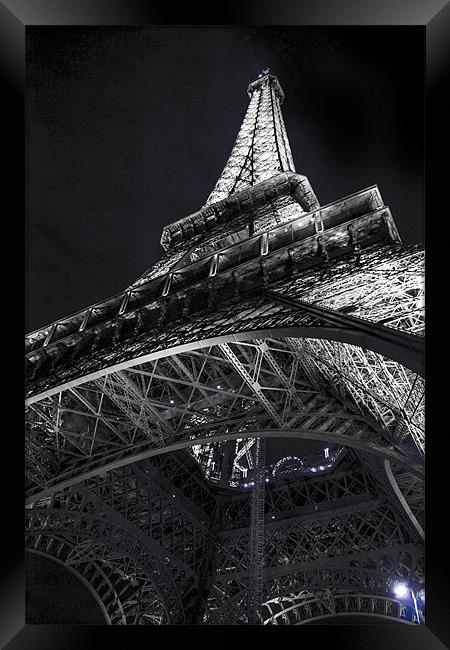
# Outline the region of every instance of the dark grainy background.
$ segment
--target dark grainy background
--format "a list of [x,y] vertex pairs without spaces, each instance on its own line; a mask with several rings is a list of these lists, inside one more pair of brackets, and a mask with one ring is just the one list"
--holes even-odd
[[[423,28],[235,28],[85,28],[27,27],[27,332],[120,291],[144,272],[161,254],[159,238],[163,226],[200,208],[217,180],[228,157],[248,103],[246,87],[266,65],[278,76],[286,94],[283,112],[297,169],[309,178],[322,205],[376,183],[392,212],[405,243],[420,242],[423,234]],[[50,561],[32,555],[27,562],[27,622],[102,622],[101,613],[83,585]],[[312,441],[268,441],[268,458],[271,463],[287,453],[312,453],[317,445]]]
[[278,76],[286,94],[283,112],[297,169],[309,178],[322,205],[377,182],[406,244],[423,240],[423,29],[419,27],[336,27],[324,28],[148,27],[32,27],[27,29],[27,309],[26,328],[28,332],[124,289],[160,257],[159,238],[163,225],[199,209],[217,180],[229,154],[248,103],[246,87],[266,65]]
[[25,595],[27,623],[50,624],[104,624],[105,620],[97,601],[84,584],[73,574],[50,558],[27,552],[26,559],[27,582]]

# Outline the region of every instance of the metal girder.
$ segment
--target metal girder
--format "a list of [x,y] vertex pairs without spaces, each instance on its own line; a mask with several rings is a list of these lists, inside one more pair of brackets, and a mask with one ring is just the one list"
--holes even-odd
[[219,347],[223,353],[233,366],[238,373],[244,380],[257,397],[258,400],[270,415],[275,424],[282,426],[283,422],[281,418],[262,390],[258,381],[253,379],[253,378],[228,344],[221,344]]
[[[330,506],[339,503],[344,506],[376,498],[377,492],[374,481],[367,473],[352,460],[353,454],[347,452],[348,460],[344,459],[341,464],[330,473],[317,476],[312,476],[307,479],[295,480],[288,476],[286,480],[276,480],[266,485],[265,500],[265,516],[268,522],[296,516],[327,511]],[[248,491],[241,491],[229,497],[224,512],[224,528],[241,528],[246,526],[251,516],[250,501],[248,497]]]
[[357,346],[314,340],[303,340],[301,344],[303,354],[300,364],[315,365],[315,370],[333,393],[348,405],[352,403],[360,414],[378,424],[393,445],[398,445],[410,434],[420,455],[424,457],[425,449],[424,422],[424,397],[425,387],[422,379],[397,363],[368,350],[364,351]]
[[257,438],[255,442],[255,461],[254,484],[251,496],[251,517],[250,521],[249,568],[248,588],[249,592],[248,607],[248,624],[261,624],[261,613],[264,573],[264,521],[265,499],[265,470],[266,466],[265,459],[265,439]]
[[419,375],[424,376],[424,345],[423,338],[411,333],[391,328],[345,314],[296,299],[292,299],[272,291],[266,293],[267,297],[273,301],[296,308],[304,314],[310,315],[314,319],[324,323],[324,327],[333,329],[343,334],[341,340],[348,342],[354,342],[361,347],[363,338],[366,347],[409,368]]
[[[86,465],[81,472],[77,467],[63,475],[59,475],[56,481],[48,481],[45,486],[31,493],[27,500],[29,502],[47,495],[59,489],[75,484],[80,481],[96,475],[101,471],[106,471],[129,464],[164,453],[168,453],[191,447],[193,444],[193,440],[186,440],[182,442],[169,445],[163,449],[149,449],[131,456],[124,456],[119,454],[115,457],[110,457],[109,462],[96,460],[92,462],[91,466]],[[399,453],[358,436],[353,437],[346,435],[334,433],[332,438],[337,444],[367,451],[381,457],[386,458],[402,466],[406,466],[408,470],[420,477],[423,473],[423,468],[412,462],[407,456],[403,456]],[[330,438],[330,431],[313,430],[292,428],[292,429],[257,429],[258,437],[273,438],[299,438],[319,440],[327,443]],[[209,436],[195,438],[196,444],[209,444],[213,441],[218,442],[226,440],[242,439],[244,429],[237,431],[229,431],[223,434],[214,435],[214,439]],[[235,426],[237,422],[229,421],[228,425]],[[252,438],[256,432],[252,431]]]
[[381,323],[392,328],[420,335],[424,334],[424,295],[425,253],[417,245],[393,248],[379,247],[349,256],[344,259],[330,261],[325,268],[306,270],[286,286],[280,287],[276,290],[289,297],[298,298],[311,304],[345,313],[377,323]]
[[[423,623],[423,610],[402,605],[389,596],[393,580],[406,579],[416,589],[423,585],[423,461],[425,445],[423,363],[423,251],[402,246],[394,221],[376,185],[321,207],[305,176],[296,175],[280,107],[284,95],[276,78],[266,72],[249,87],[250,103],[231,155],[217,184],[201,210],[163,228],[164,257],[125,291],[27,336],[28,400],[26,449],[28,486],[27,539],[33,552],[44,553],[78,573],[100,603],[106,620],[114,624],[205,623],[301,624],[310,619],[353,612]],[[304,455],[296,467],[283,459],[268,467],[264,455],[266,438],[297,438],[319,440],[334,448],[327,461]],[[250,470],[254,474],[245,486],[242,480]]]
[[[310,554],[313,542],[312,538],[318,536],[319,544],[323,534],[328,535],[328,539],[333,539],[334,528],[333,517],[321,525],[322,534],[311,520],[309,535],[301,541],[296,539],[296,534],[277,538],[276,557],[283,561],[270,565],[273,560],[272,553],[266,548],[265,557],[269,559],[269,565],[265,571],[264,596],[265,600],[296,594],[306,588],[316,591],[323,589],[353,589],[390,597],[392,586],[396,580],[407,580],[417,591],[423,584],[423,563],[419,562],[424,550],[419,546],[405,542],[404,534],[399,529],[394,533],[389,522],[383,520],[382,509],[370,509],[362,511],[356,520],[351,514],[342,518],[336,513],[336,521],[342,521],[339,530],[341,550],[336,549],[328,554],[319,554],[318,559],[311,561]],[[240,550],[246,546],[246,533],[237,531],[232,546],[220,549],[221,567],[228,567],[227,571],[219,571],[216,575],[214,587],[211,591],[208,623],[245,623],[241,604],[247,592],[245,556]],[[365,518],[374,526],[373,516],[375,512],[383,541],[373,540],[362,549],[353,537],[360,526],[355,525],[358,520],[363,524]],[[294,541],[300,544],[298,552],[290,548]],[[364,540],[364,528],[360,532]],[[295,557],[300,557],[302,561],[295,561]]]
[[49,555],[50,546],[55,544],[59,535],[69,535],[77,540],[81,538],[90,538],[96,541],[100,540],[109,552],[118,553],[120,557],[127,557],[144,571],[147,577],[156,587],[162,598],[169,615],[169,621],[182,622],[185,616],[180,599],[180,594],[175,585],[171,569],[165,565],[161,551],[153,545],[136,531],[132,531],[128,524],[124,527],[99,514],[95,514],[73,510],[68,511],[38,508],[26,511],[26,536],[35,539],[38,545],[40,536],[44,535],[49,540],[44,552]]
[[[364,589],[364,593],[389,597],[393,579],[406,579],[419,588],[423,580],[423,568],[419,561],[423,550],[394,511],[376,497],[378,486],[370,481],[361,465],[353,460],[353,467],[341,472],[339,476],[330,475],[288,484],[268,485],[265,495],[280,494],[274,502],[274,496],[266,496],[264,601],[287,594],[295,594],[307,587],[316,591],[325,588],[333,590],[343,588]],[[228,520],[228,529],[222,533],[222,542],[218,551],[215,583],[210,595],[209,622],[216,623],[232,622],[243,623],[241,604],[247,593],[246,574],[249,560],[242,551],[250,541],[250,529],[245,526],[246,515],[235,496],[236,503],[233,512],[239,513],[239,520],[232,514]],[[298,493],[302,495],[305,505],[301,514],[292,506],[299,501]],[[240,498],[243,505],[246,496]],[[241,520],[244,527],[238,528]],[[351,502],[349,498],[361,500]]]
[[388,619],[393,618],[410,623],[424,623],[424,617],[423,610],[419,610],[419,620],[413,607],[406,605],[402,602],[391,597],[355,591],[347,593],[333,593],[330,589],[324,592],[306,593],[300,594],[294,598],[276,599],[266,604],[266,618],[263,624],[288,624],[301,625],[311,619],[317,620],[351,614],[363,614],[367,616],[369,622],[371,617]]
[[141,393],[135,383],[129,378],[123,370],[118,372],[108,375],[103,379],[93,383],[117,405],[122,412],[124,412],[134,425],[145,433],[158,446],[162,444],[164,439],[161,433],[158,437],[155,426],[148,426],[148,420],[153,424],[153,420],[157,422],[166,434],[170,437],[174,437],[174,432],[170,425],[161,415],[159,410],[154,407],[146,400],[146,396]]
[[[156,625],[166,624],[168,620],[164,604],[158,591],[142,570],[127,558],[108,553],[103,545],[87,540],[77,542],[75,538],[71,541],[65,534],[65,539],[58,538],[54,532],[41,531],[34,537],[31,533],[27,539],[27,552],[48,557],[74,574],[90,591],[99,605],[107,624],[116,625],[157,624]],[[80,546],[84,547],[85,557],[73,561],[72,557]]]
[[394,492],[402,507],[421,539],[425,541],[425,533],[423,528],[424,520],[424,501],[425,497],[424,490],[424,482],[403,468],[399,468],[392,465],[389,461],[385,460],[383,464],[389,482]]
[[[133,566],[124,569],[124,577],[142,586],[137,574],[136,563],[147,572],[148,580],[153,580],[156,574],[159,580],[159,564],[162,572],[167,571],[182,602],[186,620],[195,619],[198,599],[198,571],[204,567],[204,558],[208,555],[211,542],[211,534],[208,526],[211,514],[193,505],[192,488],[207,495],[209,488],[195,480],[185,464],[173,457],[155,466],[145,463],[105,474],[76,487],[72,490],[59,493],[46,502],[36,502],[27,511],[28,522],[38,537],[46,536],[52,547],[59,534],[72,536],[76,541],[65,559],[66,564],[81,566],[97,561],[102,567],[114,561],[116,574],[119,569],[111,553],[115,547],[121,558],[129,552]],[[146,540],[146,559],[143,566],[135,546],[124,547],[121,543],[128,536],[134,537],[136,546]],[[167,602],[167,587],[163,594],[164,607],[169,609],[166,622],[175,621],[182,614],[175,612],[173,598]],[[210,494],[207,508],[216,508],[216,499]],[[153,566],[152,573],[148,574],[149,566]],[[123,533],[114,530],[118,525]],[[119,544],[116,548],[116,537]]]
[[[209,196],[205,205],[209,205],[254,184],[287,170],[295,171],[293,160],[283,120],[279,106],[281,94],[274,88],[279,85],[277,78],[266,74],[258,83],[252,86],[250,102],[232,151],[224,169],[214,189]],[[267,156],[268,149],[274,151],[273,155]]]
[[[214,289],[208,280],[202,290],[204,294],[201,300],[187,298],[185,292],[177,293],[171,297],[154,297],[148,306],[101,324],[97,338],[92,330],[69,336],[28,354],[29,368],[27,372],[30,382],[27,397],[31,400],[54,392],[58,388],[79,382],[81,377],[95,379],[108,373],[131,365],[139,358],[149,359],[152,354],[158,356],[163,350],[168,354],[171,349],[201,340],[201,332],[208,330],[209,337],[224,336],[231,331],[235,334],[261,330],[279,328],[282,322],[287,327],[298,328],[299,335],[336,339],[368,347],[374,340],[356,328],[349,330],[326,326],[325,321],[300,312],[298,308],[275,310],[268,305],[266,317],[262,319],[263,292],[269,288],[280,294],[280,281],[263,280],[265,264],[262,257],[255,267],[252,277],[263,285],[245,291],[246,269],[226,272],[231,276],[227,279],[230,302],[228,309],[223,309],[214,296],[220,288]],[[289,275],[299,292],[289,296],[302,301],[301,286],[297,287],[294,281],[303,275],[291,269]],[[197,305],[198,313],[192,313],[187,321],[181,314],[190,309],[189,305]],[[108,347],[116,338],[120,338],[120,351],[110,352]],[[390,261],[390,249],[384,246],[381,253]],[[397,303],[397,314],[401,313],[400,294]],[[72,358],[78,361],[76,367],[67,362]],[[150,322],[161,322],[157,327],[150,327]],[[411,256],[406,249],[403,253],[406,260]],[[279,318],[267,318],[277,313]],[[405,313],[410,309],[405,304]],[[250,305],[253,314],[247,311]],[[369,258],[373,251],[368,250]],[[376,313],[380,316],[380,308]]]
[[181,570],[189,575],[197,571],[202,562],[208,546],[209,514],[194,505],[191,499],[186,497],[181,489],[177,487],[155,467],[148,463],[133,466],[109,473],[103,478],[92,479],[86,482],[89,493],[100,500],[100,508],[108,507],[118,513],[144,534],[148,539],[161,546],[172,558],[173,562],[177,562]]

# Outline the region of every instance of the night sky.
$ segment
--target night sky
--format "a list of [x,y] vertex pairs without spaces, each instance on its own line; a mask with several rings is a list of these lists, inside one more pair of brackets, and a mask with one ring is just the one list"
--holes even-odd
[[423,32],[422,27],[272,28],[201,27],[197,28],[73,28],[27,27],[27,206],[26,275],[27,307],[26,332],[36,329],[126,288],[161,256],[160,235],[163,226],[201,208],[226,163],[248,103],[246,87],[266,65],[277,75],[287,96],[282,109],[298,173],[307,175],[322,205],[377,183],[406,244],[423,241]]
[[[423,241],[423,28],[235,28],[84,28],[27,27],[27,91],[26,332],[31,331],[124,289],[158,259],[162,252],[159,242],[162,226],[198,210],[213,188],[228,158],[248,103],[247,86],[267,66],[277,75],[287,97],[282,108],[297,171],[307,175],[322,205],[377,183],[406,244]],[[33,620],[64,620],[70,607],[60,595],[73,579],[35,559],[28,571],[28,616]],[[86,604],[74,609],[74,616],[99,616],[80,584],[72,600]],[[276,450],[269,444],[270,461],[301,446],[305,454],[308,441],[277,441]],[[62,591],[51,593],[60,582]]]

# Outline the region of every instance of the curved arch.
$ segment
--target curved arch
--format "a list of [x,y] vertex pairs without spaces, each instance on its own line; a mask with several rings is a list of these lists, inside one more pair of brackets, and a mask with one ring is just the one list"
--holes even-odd
[[[110,560],[106,566],[101,566],[93,557],[88,557],[79,562],[80,570],[76,569],[73,564],[61,559],[61,546],[72,549],[69,553],[76,549],[77,544],[76,540],[70,543],[67,537],[63,538],[49,531],[44,530],[28,537],[28,542],[34,542],[33,538],[37,537],[36,543],[42,546],[42,542],[46,539],[58,541],[57,554],[48,549],[49,544],[45,542],[45,550],[40,550],[34,546],[26,548],[26,551],[37,554],[50,559],[67,569],[79,578],[89,589],[96,599],[101,608],[107,624],[114,625],[122,625],[135,624],[143,614],[127,607],[127,614],[124,607],[129,603],[130,593],[124,585],[124,578],[119,569]],[[147,580],[148,584],[140,585],[147,590],[149,586],[157,596],[163,613],[163,618],[168,619],[163,599],[152,580]],[[96,588],[95,581],[100,575],[101,581]],[[105,592],[104,588],[105,584],[110,588]],[[110,570],[109,578],[106,573],[106,569]],[[131,597],[135,598],[135,592],[131,592]],[[157,624],[162,624],[161,619]],[[131,616],[133,620],[128,620]]]
[[422,540],[425,541],[425,533],[422,527],[412,511],[404,496],[401,491],[393,473],[390,460],[385,458],[383,464],[386,475],[393,491],[396,496],[414,528]]
[[[314,431],[302,429],[266,429],[249,432],[230,433],[214,436],[207,436],[190,439],[157,448],[152,448],[127,457],[114,460],[66,479],[61,480],[53,485],[37,492],[27,498],[25,503],[29,504],[39,499],[44,498],[59,490],[69,487],[96,475],[101,471],[104,472],[148,458],[194,446],[213,442],[260,437],[267,438],[299,438],[319,440],[325,442],[330,439],[330,432],[322,431]],[[397,452],[391,449],[381,447],[369,441],[351,438],[342,434],[332,434],[335,442],[342,446],[356,448],[396,462],[418,476],[423,476],[423,467],[411,464]]]
[[105,605],[100,596],[91,583],[79,572],[73,567],[53,555],[31,548],[25,548],[26,552],[44,557],[63,567],[73,574],[89,591],[97,603],[105,619],[105,624],[111,625],[111,619]]
[[[38,508],[25,511],[30,525],[26,531],[27,535],[40,534],[51,537],[57,537],[59,533],[68,533],[72,536],[96,540],[113,550],[121,552],[142,569],[154,586],[162,602],[166,617],[169,623],[174,622],[179,623],[184,621],[185,615],[183,604],[179,591],[171,575],[162,562],[148,545],[143,543],[139,531],[135,531],[132,536],[125,528],[117,525],[109,519],[107,521],[97,513],[78,512],[74,510],[67,511],[63,509]],[[52,525],[51,519],[52,515],[58,520],[56,525]],[[33,527],[35,515],[37,520],[37,525]],[[110,532],[110,536],[106,537],[107,528]],[[177,614],[172,613],[175,606]],[[46,522],[42,526],[42,517]],[[77,524],[74,528],[74,519]]]
[[[246,341],[256,338],[262,339],[273,338],[315,338],[352,344],[364,349],[368,349],[388,357],[409,368],[418,374],[423,374],[423,364],[411,363],[411,357],[406,354],[389,356],[389,347],[384,343],[375,346],[371,338],[366,334],[356,332],[350,329],[336,329],[329,327],[308,326],[308,327],[291,326],[282,328],[266,328],[255,330],[248,330],[238,333],[218,335],[210,338],[192,341],[128,359],[68,381],[38,393],[30,395],[24,403],[28,406],[42,399],[89,381],[93,381],[115,372],[162,358],[220,344]],[[390,337],[407,335],[405,332],[392,329],[389,333]],[[365,325],[375,325],[366,320]],[[408,336],[417,339],[413,335]]]
[[[393,578],[397,579],[401,578],[395,566],[391,571],[384,570],[378,566],[377,568],[370,568],[366,566],[345,566],[341,567],[325,562],[317,562],[315,565],[298,570],[293,574],[288,569],[287,573],[274,575],[266,579],[266,588],[267,596],[272,595],[267,601],[274,599],[286,597],[301,590],[338,589],[362,589],[375,595],[383,595],[388,596],[391,582]],[[396,562],[403,549],[399,547],[393,547],[389,550],[393,555],[392,561]],[[416,590],[422,586],[416,581],[409,579]],[[367,558],[372,557],[368,554]]]
[[[414,625],[413,621],[406,620],[402,618],[392,616],[388,616],[383,614],[375,614],[364,612],[357,612],[357,616],[366,617],[372,619],[392,620],[394,617],[398,623],[409,625]],[[296,623],[296,625],[306,625],[311,623],[314,621],[323,620],[332,618],[341,617],[351,616],[354,612],[342,612],[342,613],[323,615],[308,619],[302,622]]]
[[[285,623],[296,625],[301,625],[314,620],[332,617],[341,614],[363,614],[369,616],[382,616],[407,621],[411,624],[418,623],[413,608],[406,606],[397,599],[385,595],[360,592],[334,593],[330,590],[322,595],[312,594],[295,603],[285,607],[279,601],[280,610],[274,613],[264,621],[263,625],[272,624],[277,624],[277,619],[281,619]],[[362,607],[368,600],[370,604],[370,612]]]
[[[270,609],[268,604],[285,599],[292,602],[295,594],[300,595],[303,591],[306,595],[323,591],[329,593],[333,590],[343,593],[354,594],[357,590],[361,596],[366,598],[370,596],[392,599],[390,592],[392,579],[401,579],[399,574],[377,568],[373,569],[362,566],[337,566],[333,563],[321,561],[306,567],[293,570],[292,566],[286,565],[284,572],[266,570],[263,594],[264,601],[261,607]],[[242,602],[246,603],[246,589],[242,588],[232,596],[228,596],[216,609],[212,610],[210,622],[220,623],[226,620],[235,623],[243,623],[242,615]],[[217,576],[217,583],[220,589],[223,578],[226,582],[227,576]],[[418,589],[422,586],[412,580],[411,585]],[[390,550],[401,553],[401,548],[395,547]]]

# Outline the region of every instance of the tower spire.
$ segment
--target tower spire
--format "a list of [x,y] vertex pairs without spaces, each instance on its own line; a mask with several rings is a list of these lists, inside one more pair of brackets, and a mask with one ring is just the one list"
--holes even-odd
[[269,68],[265,68],[254,82],[249,84],[247,91],[250,98],[250,102],[230,156],[219,179],[204,205],[207,206],[280,173],[288,171],[295,172],[295,167],[281,111],[281,105],[284,99],[284,93],[276,76],[270,74]]

